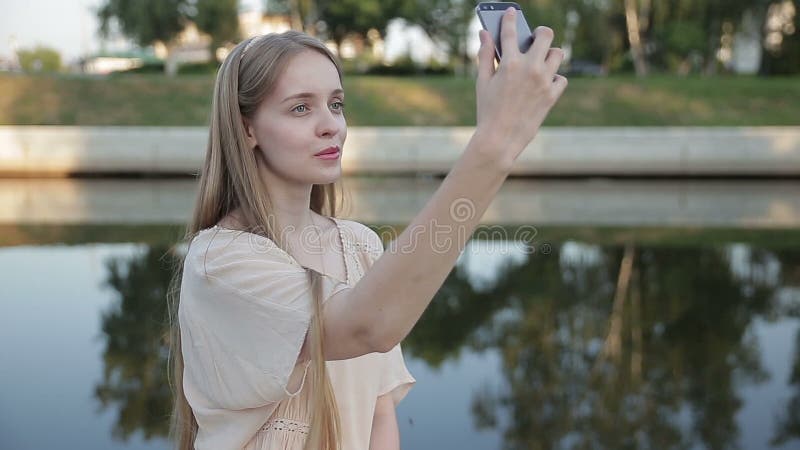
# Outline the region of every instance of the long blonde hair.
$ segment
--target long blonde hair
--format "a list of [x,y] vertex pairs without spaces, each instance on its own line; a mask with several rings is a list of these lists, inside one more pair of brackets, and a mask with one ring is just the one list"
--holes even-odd
[[[199,191],[192,218],[185,233],[184,242],[189,242],[199,231],[213,226],[236,208],[248,231],[261,234],[279,243],[271,215],[272,209],[268,191],[257,169],[255,152],[248,148],[243,120],[252,116],[263,99],[269,94],[292,57],[303,51],[312,50],[327,56],[336,67],[341,82],[342,71],[338,60],[319,40],[300,32],[288,31],[281,34],[270,34],[243,41],[232,50],[221,65],[215,81],[209,135],[205,159],[199,179]],[[310,332],[310,351],[312,359],[310,370],[312,386],[310,432],[306,441],[306,449],[338,450],[341,446],[340,426],[335,397],[325,364],[322,337],[324,333],[321,317],[321,274],[309,268],[308,273],[314,300]],[[183,391],[183,360],[181,349],[179,324],[177,319],[182,263],[178,258],[168,296],[170,316],[170,368],[174,402],[170,432],[178,450],[193,450],[198,425]],[[317,213],[336,216],[338,183],[312,186],[310,209]]]

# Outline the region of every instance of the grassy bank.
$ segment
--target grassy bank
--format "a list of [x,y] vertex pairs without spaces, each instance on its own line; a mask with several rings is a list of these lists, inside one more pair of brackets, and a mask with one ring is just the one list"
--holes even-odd
[[[614,77],[599,79],[571,79],[569,88],[546,122],[550,126],[737,126],[800,125],[800,78],[777,78],[733,77],[703,78],[653,77],[639,80],[632,77]],[[102,78],[0,74],[0,125],[206,125],[214,77],[204,75],[186,76],[170,79],[160,75],[130,75]],[[438,126],[475,125],[474,80],[469,78],[437,77],[395,77],[349,76],[345,80],[348,125],[356,126],[384,126],[429,125]]]
[[[623,246],[632,242],[642,246],[666,248],[707,247],[727,246],[732,242],[776,250],[800,247],[800,230],[792,228],[754,228],[684,227],[558,226],[536,226],[537,236],[531,243],[536,246],[544,244],[557,245],[566,241],[577,241],[593,245],[610,246]],[[174,243],[182,239],[184,227],[174,224],[140,224],[132,225],[110,224],[105,225],[87,224],[60,224],[56,225],[18,224],[0,224],[0,248],[9,246],[59,244],[75,245],[90,243],[142,242],[153,245]],[[384,238],[396,236],[403,232],[405,224],[369,224]],[[476,232],[478,236],[498,232],[502,228],[505,236],[516,236],[517,226],[480,225]]]

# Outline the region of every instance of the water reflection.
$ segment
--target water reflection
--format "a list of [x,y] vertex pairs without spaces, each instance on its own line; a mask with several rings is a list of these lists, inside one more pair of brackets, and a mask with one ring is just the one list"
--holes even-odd
[[[741,244],[713,245],[661,245],[631,241],[621,245],[591,241],[552,240],[549,254],[521,252],[494,260],[496,272],[489,281],[476,279],[474,267],[485,273],[490,256],[472,243],[404,345],[408,357],[438,368],[448,360],[458,360],[464,352],[494,351],[501,361],[494,378],[503,382],[479,386],[471,395],[473,429],[497,431],[505,448],[709,448],[716,449],[741,447],[752,427],[740,417],[746,402],[744,388],[764,383],[778,374],[765,365],[762,355],[768,345],[792,345],[787,342],[761,342],[755,322],[774,323],[800,318],[800,250],[796,246],[776,247]],[[124,439],[138,429],[148,436],[165,436],[170,395],[166,380],[165,292],[169,281],[170,261],[163,259],[168,247],[156,244],[143,253],[107,262],[107,284],[117,292],[115,301],[102,317],[104,378],[95,388],[95,397],[104,407],[118,410],[114,435]],[[798,333],[790,380],[793,391],[760,415],[778,416],[767,439],[776,446],[796,444],[800,434],[800,337]],[[410,433],[400,421],[405,440]]]
[[94,395],[103,409],[114,407],[117,411],[117,419],[111,434],[116,438],[125,441],[136,431],[142,431],[145,439],[168,435],[171,394],[166,371],[169,351],[169,337],[165,298],[171,275],[172,260],[167,246],[158,245],[148,247],[146,252],[127,258],[111,258],[106,262],[107,274],[105,284],[117,293],[110,309],[102,313],[101,330],[106,342],[102,357],[104,362],[103,379],[94,389]]
[[[771,441],[772,446],[783,445],[794,439],[800,439],[800,329],[795,336],[794,355],[793,362],[789,381],[792,386],[794,391],[787,400],[785,410],[779,413],[776,425],[776,431]],[[789,313],[797,318],[800,317],[800,312],[796,308]]]

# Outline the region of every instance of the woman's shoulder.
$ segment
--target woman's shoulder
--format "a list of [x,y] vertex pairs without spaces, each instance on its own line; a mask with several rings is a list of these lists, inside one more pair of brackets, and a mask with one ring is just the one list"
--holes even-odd
[[[209,302],[221,298],[236,298],[260,305],[268,304],[273,308],[293,309],[305,312],[311,303],[308,299],[312,292],[308,270],[268,238],[244,231],[214,227],[201,231],[194,236],[184,259],[182,287],[187,285],[192,296]],[[325,299],[347,286],[343,282],[323,274],[322,290]]]
[[366,251],[371,253],[375,252],[382,253],[384,248],[382,239],[376,231],[366,225],[356,221],[347,219],[335,218],[341,232],[344,245],[348,245],[353,247],[357,250]]
[[261,270],[268,268],[283,268],[287,270],[303,271],[299,263],[269,238],[253,233],[216,226],[198,231],[191,240],[184,264],[203,267],[203,272],[207,273],[209,267],[250,268]]

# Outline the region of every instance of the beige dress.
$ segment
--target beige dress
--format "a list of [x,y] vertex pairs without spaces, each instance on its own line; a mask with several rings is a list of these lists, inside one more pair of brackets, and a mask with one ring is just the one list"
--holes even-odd
[[[202,231],[192,240],[185,260],[178,313],[185,367],[183,385],[185,394],[199,425],[195,448],[221,450],[302,449],[308,430],[308,403],[313,387],[305,375],[309,363],[298,365],[296,361],[310,323],[312,300],[306,269],[269,239],[257,235],[215,226]],[[415,381],[406,368],[399,344],[388,353],[372,353],[356,358],[326,363],[336,397],[341,420],[343,450],[368,450],[375,404],[378,396],[391,393],[395,405],[401,401]],[[343,248],[348,280],[338,280],[326,274],[323,278],[323,302],[341,290],[351,288],[383,251],[381,240],[371,229],[354,221],[335,219]],[[290,390],[289,378],[300,381],[296,389]]]

